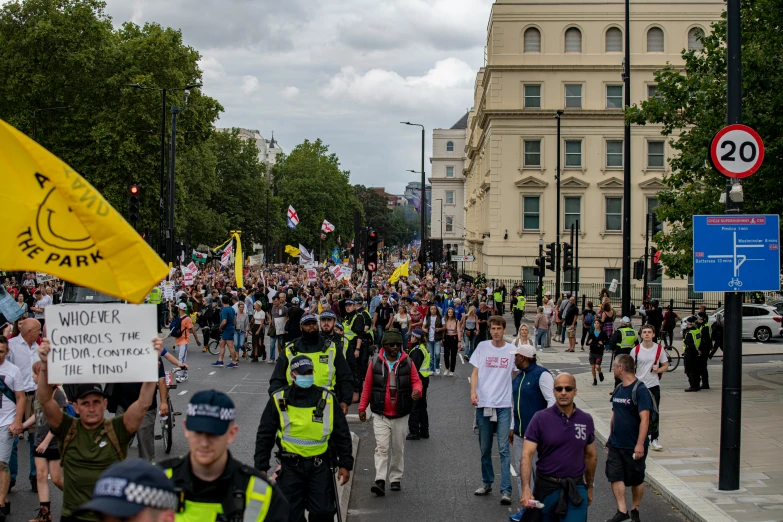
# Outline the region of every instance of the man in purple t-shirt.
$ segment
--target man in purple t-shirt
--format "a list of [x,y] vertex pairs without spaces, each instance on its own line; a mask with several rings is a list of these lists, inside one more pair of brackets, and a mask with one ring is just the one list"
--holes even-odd
[[[576,381],[572,375],[564,373],[557,376],[554,382],[556,404],[535,414],[526,429],[521,467],[523,490],[520,503],[523,508],[528,508],[530,501],[536,499],[543,503],[542,513],[544,522],[557,519],[563,522],[586,522],[587,510],[593,499],[593,484],[597,458],[594,442],[594,424],[591,416],[575,407]],[[537,469],[533,493],[530,489],[533,456],[538,452]],[[567,500],[567,511],[559,513],[557,505],[562,492]]]

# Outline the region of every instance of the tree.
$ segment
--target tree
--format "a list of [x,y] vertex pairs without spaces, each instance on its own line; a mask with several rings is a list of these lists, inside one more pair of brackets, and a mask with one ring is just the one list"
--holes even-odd
[[363,185],[354,185],[354,191],[358,200],[362,207],[362,225],[375,229],[385,238],[384,234],[390,225],[390,217],[391,211],[388,206],[388,202],[386,198],[374,189],[366,187]]
[[[653,123],[663,125],[662,135],[674,137],[669,144],[677,153],[669,162],[672,173],[663,177],[666,188],[658,194],[657,216],[668,223],[668,231],[656,235],[655,239],[662,252],[662,259],[668,276],[686,276],[692,273],[692,216],[700,214],[721,214],[725,206],[719,203],[720,194],[725,190],[726,178],[712,169],[708,162],[710,141],[717,131],[726,125],[726,23],[725,19],[712,25],[712,32],[702,37],[703,51],[683,51],[684,68],[669,66],[656,73],[657,91],[653,98],[629,109],[627,116],[633,124]],[[783,0],[742,0],[742,48],[743,122],[756,129],[764,141],[766,150],[764,164],[760,170],[743,183],[745,212],[779,214],[783,213],[783,179],[779,174],[783,166],[783,97],[779,87],[783,82],[783,63],[780,59],[780,50],[783,46]]]

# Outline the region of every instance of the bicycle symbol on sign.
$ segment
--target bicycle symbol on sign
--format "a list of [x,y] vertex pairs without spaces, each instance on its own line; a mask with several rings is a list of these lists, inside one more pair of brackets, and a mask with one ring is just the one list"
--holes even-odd
[[731,287],[735,287],[740,288],[742,285],[742,281],[737,278],[732,278],[728,283],[729,286]]

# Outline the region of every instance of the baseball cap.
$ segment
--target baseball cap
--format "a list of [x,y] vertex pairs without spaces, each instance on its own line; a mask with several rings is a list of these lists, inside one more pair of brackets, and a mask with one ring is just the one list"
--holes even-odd
[[510,353],[516,355],[521,355],[525,357],[532,358],[536,356],[536,350],[532,345],[528,344],[523,344],[521,345],[517,345],[515,349],[511,350]]
[[552,295],[551,291],[546,291],[545,294],[546,296],[550,296]]
[[147,508],[166,510],[176,510],[178,506],[177,496],[173,484],[166,476],[163,470],[142,459],[131,459],[112,465],[101,474],[95,486],[92,499],[75,509],[74,514],[92,512],[119,518],[130,518]]
[[79,384],[75,386],[74,396],[69,398],[74,401],[85,397],[91,394],[98,394],[105,397],[105,394],[103,388],[100,384],[94,383],[89,384]]
[[627,316],[623,316],[621,319],[621,322],[624,323],[631,323],[631,319]]
[[412,335],[414,335],[420,338],[422,338],[425,336],[425,332],[421,329],[415,329],[412,331]]
[[293,358],[288,369],[292,372],[297,372],[298,374],[302,374],[307,371],[314,371],[314,366],[311,359],[304,355],[300,355]]
[[320,320],[329,319],[335,320],[336,318],[336,314],[330,310],[324,310],[320,315]]
[[300,325],[310,322],[317,322],[317,317],[313,314],[305,314],[301,317],[300,321]]
[[181,302],[178,304],[178,308],[181,310],[187,310],[187,305],[185,303]]
[[702,319],[706,321],[707,319],[708,321],[708,316],[706,312],[698,312],[697,315],[697,317]]
[[291,304],[299,304],[300,301],[298,297],[294,297],[291,302],[293,303]]
[[235,420],[236,410],[233,401],[224,393],[214,390],[204,390],[193,395],[187,409],[186,428],[191,431],[209,433],[215,435],[224,435],[228,429],[231,421]]

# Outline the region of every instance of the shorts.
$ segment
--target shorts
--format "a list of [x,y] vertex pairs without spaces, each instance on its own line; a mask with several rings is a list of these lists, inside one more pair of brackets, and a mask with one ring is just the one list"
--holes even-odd
[[43,454],[36,453],[34,454],[35,458],[42,458],[48,461],[56,461],[60,460],[61,455],[60,454],[59,448],[55,447],[55,448],[48,447]]
[[566,337],[571,338],[575,338],[576,334],[575,332],[576,332],[575,328],[571,327],[570,327],[566,329]]
[[234,334],[235,330],[233,328],[231,329],[224,329],[221,333],[221,339],[225,341],[232,341],[233,343],[234,338]]
[[600,367],[602,360],[602,355],[599,355],[591,353],[589,355],[589,364],[592,365],[599,365]]
[[6,464],[10,463],[10,459],[12,451],[14,440],[14,436],[8,429],[9,425],[4,426],[0,426],[0,462],[6,463]]
[[638,486],[644,482],[645,477],[647,450],[645,446],[644,458],[633,460],[633,450],[616,448],[608,444],[608,452],[605,471],[607,479],[611,482],[623,482],[626,487]]

